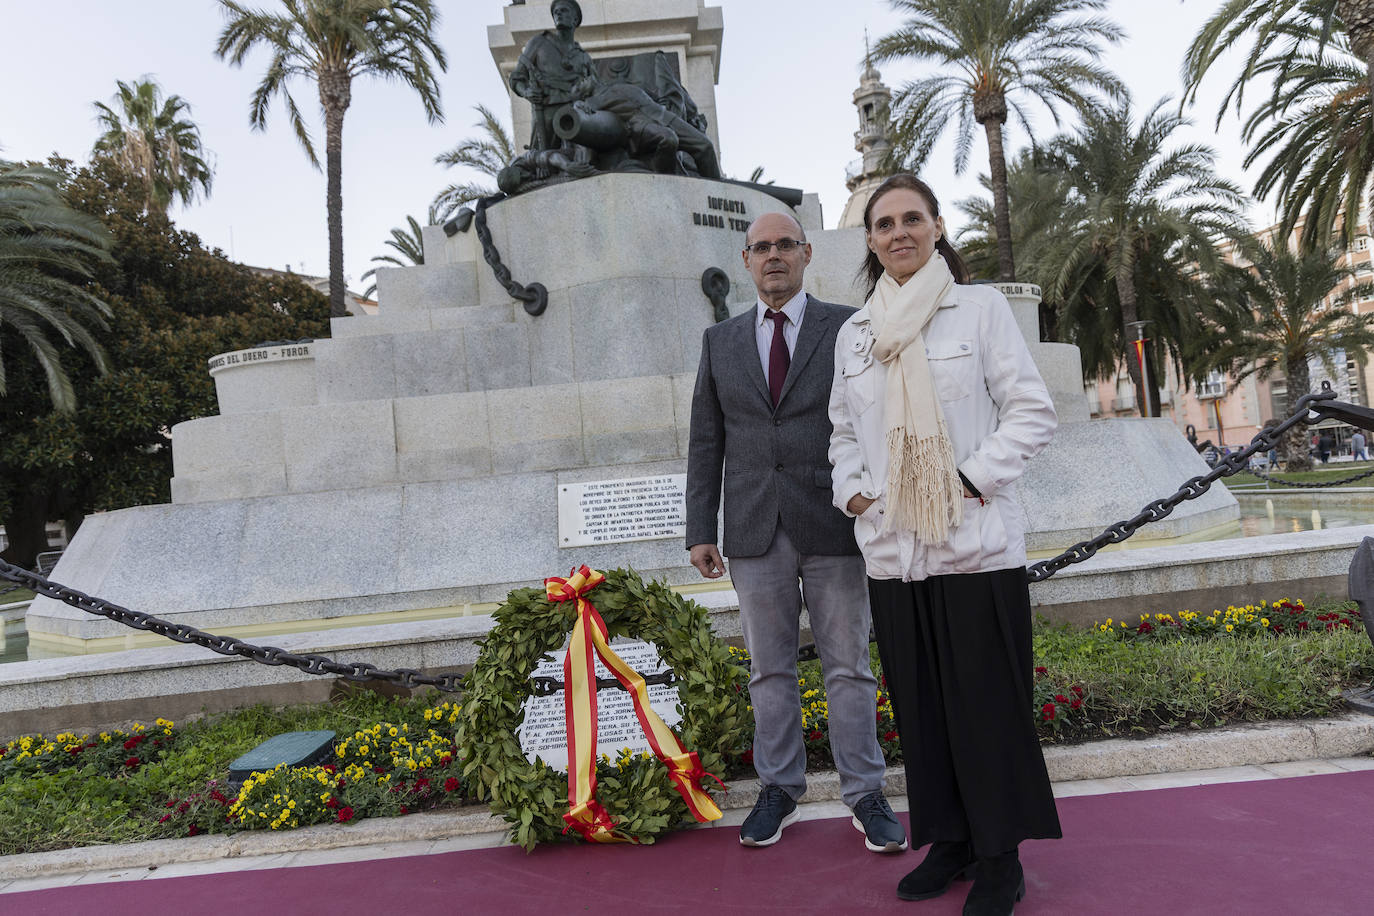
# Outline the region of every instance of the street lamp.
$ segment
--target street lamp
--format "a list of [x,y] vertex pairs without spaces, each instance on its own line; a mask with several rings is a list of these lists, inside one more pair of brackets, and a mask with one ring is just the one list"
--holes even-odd
[[1144,337],[1144,327],[1151,322],[1147,320],[1140,320],[1127,323],[1136,333],[1134,344],[1142,381],[1142,415],[1146,418],[1150,418],[1150,385],[1147,362],[1145,352],[1145,344],[1148,339]]

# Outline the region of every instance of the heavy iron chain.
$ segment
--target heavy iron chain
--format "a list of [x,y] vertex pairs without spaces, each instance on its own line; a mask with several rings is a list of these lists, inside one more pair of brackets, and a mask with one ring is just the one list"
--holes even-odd
[[[216,635],[134,611],[53,582],[43,576],[0,560],[0,578],[97,616],[179,642],[199,645],[219,654],[241,656],[266,665],[290,665],[307,674],[336,675],[351,681],[383,681],[407,688],[429,686],[443,692],[461,692],[459,674],[426,675],[415,669],[386,670],[365,662],[340,662],[321,655],[291,653],[277,647],[254,645],[234,637]],[[1165,518],[1181,502],[1202,496],[1216,480],[1245,470],[1250,455],[1276,447],[1283,434],[1306,419],[1310,404],[1334,398],[1334,392],[1325,391],[1301,397],[1293,414],[1282,423],[1257,435],[1246,448],[1223,458],[1208,474],[1191,478],[1172,496],[1150,502],[1133,518],[1115,523],[1091,540],[1080,542],[1056,557],[1037,562],[1028,568],[1028,582],[1041,582],[1069,565],[1087,560],[1105,546],[1122,542],[1144,525]],[[549,695],[563,688],[562,682],[548,677],[531,678],[533,695]],[[646,684],[673,684],[676,680],[672,669],[644,678]],[[798,660],[817,658],[815,645],[802,646]],[[617,688],[622,686],[614,679],[597,679],[597,688]]]
[[510,270],[504,264],[492,238],[486,219],[486,208],[505,199],[506,195],[499,194],[481,198],[475,204],[474,226],[483,250],[484,259],[492,269],[497,280],[511,297],[522,302],[525,311],[532,316],[539,316],[547,309],[548,293],[544,285],[537,282],[524,286],[514,280]]
[[1330,389],[1300,397],[1292,415],[1281,423],[1256,435],[1244,449],[1225,456],[1206,474],[1190,478],[1171,496],[1150,502],[1136,515],[1130,519],[1117,522],[1092,539],[1075,544],[1058,556],[1037,562],[1028,567],[1028,581],[1032,583],[1043,581],[1069,565],[1087,560],[1104,547],[1122,542],[1133,535],[1140,527],[1167,517],[1180,502],[1203,496],[1217,479],[1248,470],[1248,459],[1256,453],[1277,447],[1284,433],[1306,420],[1310,404],[1332,399],[1336,396]]
[[1268,474],[1257,469],[1251,468],[1249,473],[1264,480],[1279,484],[1285,487],[1302,488],[1328,488],[1346,484],[1374,476],[1374,467],[1360,474],[1325,482],[1302,482],[1285,480]]
[[[443,692],[460,692],[460,674],[427,675],[415,669],[386,670],[365,662],[341,662],[316,654],[294,654],[278,647],[254,645],[234,637],[211,634],[185,624],[178,624],[120,606],[51,581],[43,576],[0,560],[0,577],[29,590],[132,628],[153,633],[180,643],[194,644],[223,655],[237,655],[270,666],[290,665],[307,674],[340,676],[349,681],[382,681],[406,688],[429,686]],[[539,696],[550,695],[562,689],[562,681],[549,677],[531,677],[532,693]],[[644,678],[646,685],[672,685],[678,680],[670,669]],[[597,688],[624,688],[615,678],[597,678]]]

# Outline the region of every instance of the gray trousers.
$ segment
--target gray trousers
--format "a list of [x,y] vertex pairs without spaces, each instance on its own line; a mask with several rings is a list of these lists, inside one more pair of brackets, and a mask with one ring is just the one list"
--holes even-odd
[[728,566],[738,597],[743,634],[751,659],[750,695],[755,719],[754,765],[762,784],[782,787],[795,801],[805,793],[805,753],[797,672],[800,612],[803,592],[823,670],[828,703],[829,737],[845,803],[852,807],[864,795],[883,788],[884,761],[876,735],[876,681],[870,670],[868,640],[870,617],[866,573],[861,556],[801,555],[779,525],[767,553],[754,557],[731,557]]

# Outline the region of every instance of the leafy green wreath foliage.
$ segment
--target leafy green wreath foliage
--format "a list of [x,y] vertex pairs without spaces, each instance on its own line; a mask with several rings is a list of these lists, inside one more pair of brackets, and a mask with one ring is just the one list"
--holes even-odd
[[[457,737],[466,785],[512,825],[512,839],[526,849],[563,838],[567,805],[567,774],[540,762],[528,763],[515,734],[523,718],[523,704],[531,694],[529,679],[542,656],[563,646],[575,622],[575,602],[551,603],[542,589],[514,589],[495,613],[496,625],[485,639],[478,659],[467,678]],[[735,688],[747,676],[712,633],[706,611],[658,582],[646,582],[633,570],[616,569],[605,573],[606,581],[586,595],[604,619],[610,638],[625,636],[654,642],[662,659],[677,673],[683,720],[675,729],[687,751],[697,751],[704,769],[718,777],[724,777],[724,753],[738,751],[751,720],[746,696]],[[668,777],[666,768],[656,757],[639,754],[617,762],[600,759],[597,765],[597,798],[614,819],[619,830],[648,843],[692,816]]]

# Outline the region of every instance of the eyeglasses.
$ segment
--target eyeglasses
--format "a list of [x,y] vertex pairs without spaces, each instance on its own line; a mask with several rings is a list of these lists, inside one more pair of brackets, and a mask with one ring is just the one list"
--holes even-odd
[[789,253],[807,244],[806,242],[788,238],[784,238],[774,242],[760,241],[747,246],[745,250],[759,256],[768,256],[774,246],[783,254]]

